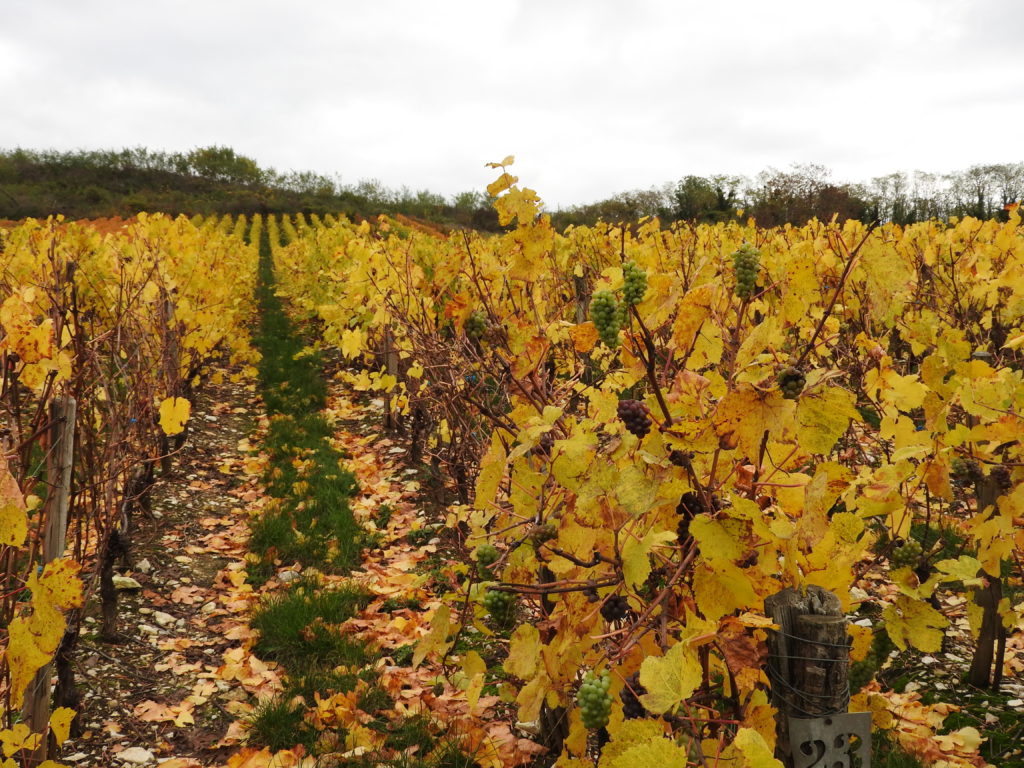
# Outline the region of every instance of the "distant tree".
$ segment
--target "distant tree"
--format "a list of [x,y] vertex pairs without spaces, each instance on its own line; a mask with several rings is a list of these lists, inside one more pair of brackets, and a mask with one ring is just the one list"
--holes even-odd
[[228,147],[212,146],[193,150],[187,154],[188,169],[195,175],[217,181],[242,184],[259,184],[262,180],[262,173],[257,163],[250,158],[236,154],[234,150]]
[[716,175],[709,177],[687,175],[677,183],[670,193],[672,203],[670,209],[671,217],[677,220],[710,221],[722,221],[734,217],[737,208],[741,207],[740,189],[743,183],[743,178],[738,176]]
[[818,164],[795,164],[789,172],[771,168],[759,174],[756,186],[749,190],[750,212],[761,226],[776,226],[787,223],[801,224],[812,218],[828,220],[835,216],[840,220],[865,217],[871,210],[870,204],[858,196],[856,187],[833,184],[829,179],[831,172],[825,166]]

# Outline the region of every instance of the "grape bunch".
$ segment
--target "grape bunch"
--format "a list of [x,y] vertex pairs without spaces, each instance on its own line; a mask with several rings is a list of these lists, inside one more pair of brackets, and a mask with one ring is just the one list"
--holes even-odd
[[620,694],[623,710],[623,715],[625,719],[643,718],[649,714],[640,702],[639,697],[647,692],[645,688],[641,685],[638,671],[626,679],[626,683]]
[[550,458],[551,452],[556,438],[553,431],[549,431],[542,434],[533,449],[533,453],[538,456],[545,458]]
[[616,348],[619,343],[618,335],[622,325],[622,313],[615,295],[609,291],[596,291],[592,298],[590,308],[590,315],[598,331],[601,341],[611,348]]
[[902,545],[894,548],[890,555],[890,560],[891,566],[895,568],[904,567],[915,567],[919,562],[923,553],[922,545],[915,540],[911,539],[905,541]]
[[625,399],[618,402],[617,415],[624,423],[629,432],[641,439],[649,433],[653,423],[646,405],[636,400]]
[[647,275],[646,271],[641,269],[635,262],[631,260],[623,265],[623,276],[624,280],[623,299],[624,304],[628,306],[636,305],[642,301],[647,289]]
[[483,598],[483,604],[496,623],[503,626],[510,624],[514,620],[515,598],[512,593],[489,589],[485,594]]
[[793,400],[797,399],[803,390],[806,382],[806,377],[798,368],[792,367],[788,367],[779,372],[777,379],[783,398]]
[[732,254],[733,264],[736,282],[735,293],[742,300],[749,300],[757,290],[760,252],[757,248],[748,243],[744,243]]
[[558,534],[558,529],[555,523],[551,521],[535,525],[529,534],[529,539],[536,549],[546,542],[556,538]]
[[974,484],[983,477],[980,465],[975,459],[958,457],[951,462],[951,474],[953,482],[958,486],[965,487]]
[[577,703],[581,710],[581,717],[584,727],[591,729],[603,728],[608,724],[612,700],[608,692],[611,681],[607,671],[596,676],[592,671],[588,671],[585,676],[576,696]]
[[476,559],[478,567],[478,572],[482,576],[489,576],[488,566],[496,562],[499,556],[499,552],[496,547],[491,544],[485,543],[478,546],[475,551]]
[[612,595],[605,601],[600,610],[601,615],[608,623],[624,619],[628,611],[628,601],[626,597],[622,595]]
[[682,496],[676,507],[676,512],[680,517],[677,529],[677,540],[681,543],[686,541],[689,537],[689,527],[690,523],[702,510],[702,504],[698,494],[692,491],[687,491]]
[[467,318],[464,325],[465,335],[471,339],[479,339],[484,335],[487,325],[486,315],[480,310],[476,310]]

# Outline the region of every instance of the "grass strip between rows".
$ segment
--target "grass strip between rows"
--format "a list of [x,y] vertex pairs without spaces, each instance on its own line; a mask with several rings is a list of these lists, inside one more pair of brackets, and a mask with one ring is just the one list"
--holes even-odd
[[356,708],[374,717],[366,726],[383,734],[385,750],[398,757],[382,761],[372,754],[350,758],[343,765],[359,766],[384,765],[406,768],[469,768],[477,764],[454,740],[444,738],[427,716],[415,715],[393,719],[387,716],[396,704],[378,684],[375,663],[380,654],[345,636],[337,627],[367,605],[372,597],[354,584],[324,578],[322,574],[345,574],[358,564],[362,548],[373,543],[355,521],[348,501],[358,489],[354,475],[344,467],[345,456],[331,446],[332,426],[322,414],[327,398],[320,356],[307,351],[276,293],[268,228],[264,227],[260,236],[260,280],[257,294],[262,319],[255,341],[261,352],[259,383],[270,423],[264,445],[269,460],[264,482],[269,499],[262,515],[251,523],[249,580],[258,586],[294,563],[302,575],[264,601],[252,616],[251,626],[260,633],[253,650],[259,657],[278,662],[285,672],[285,690],[259,705],[252,719],[251,740],[278,752],[300,744],[312,755],[343,751],[347,732],[340,724],[325,725],[310,715],[310,709],[338,697],[355,695]]

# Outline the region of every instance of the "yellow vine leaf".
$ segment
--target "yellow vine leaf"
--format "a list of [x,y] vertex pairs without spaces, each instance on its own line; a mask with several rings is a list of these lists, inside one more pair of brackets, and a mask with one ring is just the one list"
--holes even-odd
[[42,736],[37,733],[33,733],[25,723],[17,723],[10,729],[0,731],[0,743],[5,757],[10,757],[20,750],[35,750],[39,745]]
[[501,480],[504,474],[507,457],[504,445],[500,438],[500,434],[496,431],[492,434],[490,448],[480,461],[480,466],[475,489],[475,506],[479,509],[488,509],[494,501]]
[[706,283],[691,290],[683,296],[677,312],[672,331],[672,339],[677,349],[685,353],[693,346],[696,335],[705,321],[709,317],[713,304],[717,298],[718,290],[714,284]]
[[611,739],[601,751],[600,768],[610,765],[612,760],[633,746],[663,737],[665,732],[665,723],[650,719],[644,718],[624,720],[610,723],[608,727]]
[[539,211],[540,200],[535,191],[527,188],[512,188],[508,193],[495,201],[494,206],[499,215],[499,223],[503,226],[510,224],[513,219],[517,219],[521,226],[531,223]]
[[9,625],[8,647],[6,656],[11,678],[11,701],[14,708],[21,706],[26,688],[37,671],[50,661],[58,646],[65,630],[66,621],[62,611],[82,605],[82,583],[77,575],[81,566],[69,558],[56,560],[47,564],[41,575],[31,574],[26,585],[32,594],[30,614],[16,617]]
[[575,325],[570,328],[569,333],[573,343],[575,351],[581,354],[586,354],[592,351],[596,345],[599,335],[595,325],[591,320]]
[[886,607],[883,611],[882,616],[889,636],[901,651],[909,647],[926,652],[938,652],[941,648],[944,627],[948,626],[948,620],[934,608],[926,602],[901,595],[894,604]]
[[340,350],[346,359],[352,359],[357,357],[362,351],[365,345],[366,335],[362,328],[358,328],[345,329],[341,335]]
[[651,573],[650,553],[655,546],[666,544],[676,538],[676,533],[672,531],[655,531],[651,530],[641,539],[631,538],[626,541],[622,548],[623,575],[628,588],[635,588],[643,584]]
[[796,419],[799,429],[797,436],[800,446],[809,453],[814,454],[828,455],[837,441],[846,431],[851,421],[860,417],[855,408],[855,398],[853,394],[839,387],[830,387],[820,391],[800,398],[796,411]]
[[441,605],[430,619],[430,631],[417,644],[412,661],[412,666],[417,668],[427,655],[433,652],[444,652],[451,645],[447,642],[450,626],[450,608],[446,605]]
[[784,399],[779,392],[760,392],[746,385],[728,392],[718,405],[714,420],[717,434],[724,439],[734,440],[739,453],[756,460],[765,431],[777,442],[792,422],[795,404],[792,400]]
[[179,434],[184,430],[184,426],[190,417],[191,403],[187,399],[178,397],[168,397],[162,401],[159,407],[161,428],[166,435],[171,436]]
[[62,745],[69,737],[71,725],[76,713],[73,709],[66,707],[59,707],[51,714],[50,721],[50,727],[53,733],[58,746]]
[[475,709],[484,685],[486,669],[486,663],[476,651],[469,651],[462,660],[462,671],[467,681],[466,696],[470,714]]
[[741,727],[737,732],[732,744],[723,751],[722,758],[730,768],[784,768],[784,764],[774,757],[772,749],[761,734],[752,728]]
[[689,756],[687,750],[671,741],[662,735],[649,741],[632,746],[606,763],[602,760],[600,764],[601,768],[657,768],[675,765],[683,766],[689,764]]
[[644,707],[654,714],[662,714],[673,709],[692,695],[701,681],[701,666],[695,650],[688,642],[681,641],[673,645],[663,657],[650,656],[643,661],[640,671],[640,683],[648,692],[640,697]]
[[957,559],[946,559],[939,561],[935,564],[936,568],[947,580],[956,581],[962,581],[966,587],[981,586],[984,580],[978,575],[982,568],[981,562],[976,558],[966,555],[962,555]]
[[737,610],[752,607],[757,600],[753,586],[742,569],[733,563],[726,561],[715,561],[711,564],[702,563],[695,569],[693,579],[693,590],[699,610],[709,620],[714,621]]
[[504,664],[504,669],[511,674],[523,680],[528,680],[534,676],[540,656],[540,646],[541,642],[538,629],[532,624],[527,623],[519,626],[513,633],[511,638],[508,657]]
[[5,457],[0,452],[0,546],[20,547],[24,543],[27,536],[28,528],[25,503],[18,485],[15,479],[9,470]]

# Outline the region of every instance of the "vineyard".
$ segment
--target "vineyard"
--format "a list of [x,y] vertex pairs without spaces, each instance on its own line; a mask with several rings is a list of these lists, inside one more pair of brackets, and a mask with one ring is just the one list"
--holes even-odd
[[[555,231],[535,192],[519,185],[506,157],[488,190],[506,233],[442,232],[404,217],[355,222],[330,216],[190,220],[143,214],[129,221],[25,221],[0,230],[0,445],[0,650],[3,767],[161,763],[165,768],[299,766],[782,766],[790,761],[785,713],[810,718],[869,712],[875,765],[1022,766],[1024,695],[1024,228],[1016,208],[1006,222],[965,219],[909,225],[821,222],[767,229],[748,223],[605,224]],[[116,657],[119,637],[135,631],[124,611],[125,579],[141,578],[131,543],[168,522],[154,512],[153,493],[185,482],[207,491],[218,475],[241,483],[220,531],[183,552],[224,559],[205,596],[168,602],[195,606],[183,626],[152,638],[192,693],[170,702],[139,696],[121,708],[157,729],[151,743],[106,745],[75,679],[85,645]],[[219,417],[199,417],[200,402],[259,393],[259,419],[219,469],[177,470]],[[785,654],[795,631],[772,611],[781,594],[830,608],[840,634]],[[174,731],[188,731],[216,704],[218,734],[186,753]],[[823,675],[792,696],[788,670],[813,656]],[[210,654],[188,655],[197,633],[207,633]],[[109,762],[61,762],[71,752]],[[220,415],[246,410],[238,401],[221,403]]]

